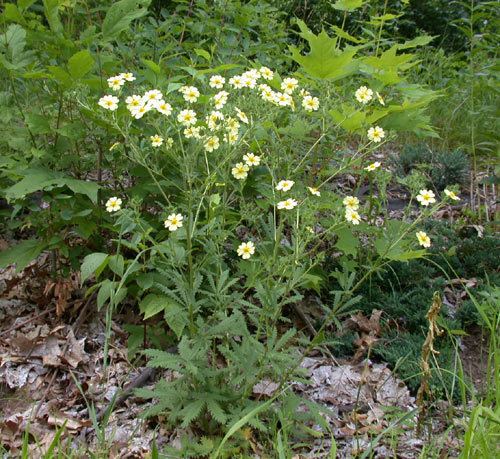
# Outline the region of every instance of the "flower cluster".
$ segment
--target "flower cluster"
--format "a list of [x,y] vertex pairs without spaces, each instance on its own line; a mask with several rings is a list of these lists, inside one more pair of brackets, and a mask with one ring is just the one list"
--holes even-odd
[[[173,123],[177,122],[185,139],[198,140],[205,151],[210,153],[220,149],[223,142],[231,145],[236,144],[242,135],[242,129],[252,128],[253,119],[238,107],[230,103],[233,90],[251,91],[255,90],[263,100],[277,107],[290,107],[293,111],[300,107],[307,112],[319,111],[320,101],[305,89],[299,87],[299,80],[290,76],[281,78],[268,68],[263,66],[258,69],[252,68],[238,75],[227,77],[218,74],[212,75],[209,79],[208,86],[216,91],[211,94],[204,94],[194,85],[184,85],[179,88],[177,97],[181,104],[175,111]],[[150,89],[141,94],[131,94],[124,98],[127,110],[133,118],[139,120],[149,111],[167,117],[174,114],[173,106],[166,101],[162,92],[158,89]],[[261,157],[248,151],[230,170],[236,180],[246,180],[252,167],[258,167],[261,163]],[[294,180],[282,179],[275,184],[276,191],[283,195],[276,205],[278,210],[291,210],[300,205],[296,198],[284,195],[295,186]],[[361,223],[359,198],[352,196],[347,196],[342,200],[345,207],[345,219],[354,226]],[[376,97],[381,105],[386,105],[380,94],[366,86],[361,86],[355,93],[355,99],[365,106]],[[109,87],[114,91],[120,92],[127,82],[131,82],[136,79],[132,73],[122,73],[107,79]],[[171,233],[183,227],[184,218],[182,214],[173,212],[164,220],[164,225]],[[149,137],[151,148],[172,147],[174,142],[171,137],[154,134]],[[98,104],[105,109],[113,112],[119,108],[120,100],[116,95],[103,95]],[[255,245],[252,241],[242,242],[237,249],[237,255],[246,261],[255,253]],[[367,137],[371,142],[380,143],[386,136],[385,130],[378,125],[368,128]],[[434,193],[430,190],[420,190],[417,199],[423,207],[436,202]],[[111,213],[121,210],[122,200],[113,196],[106,203],[106,210]],[[431,241],[425,232],[419,230],[416,234],[420,246],[430,247]],[[382,166],[378,160],[363,168],[368,172],[376,171]],[[449,200],[460,200],[454,192],[446,189],[444,193]],[[321,196],[320,189],[308,186],[307,189],[311,196]],[[208,101],[209,110],[202,111]]]
[[[277,203],[277,208],[281,210],[281,209],[290,210],[297,206],[298,202],[292,198],[288,198],[284,200]],[[280,180],[275,187],[277,191],[286,192],[290,190],[294,186],[295,182],[291,180]]]
[[238,180],[242,180],[247,178],[250,167],[260,165],[261,158],[253,153],[248,153],[243,156],[243,161],[236,164],[232,169],[232,175]]
[[358,225],[361,221],[361,218],[358,212],[359,206],[359,198],[351,196],[344,197],[343,203],[345,207],[345,216],[346,220],[354,225]]

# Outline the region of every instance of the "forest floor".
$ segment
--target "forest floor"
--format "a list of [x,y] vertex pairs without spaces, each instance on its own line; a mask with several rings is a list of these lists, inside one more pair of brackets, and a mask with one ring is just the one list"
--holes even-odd
[[[50,280],[46,267],[49,259],[43,255],[18,275],[12,267],[0,271],[0,442],[7,454],[2,457],[19,457],[25,435],[29,432],[30,458],[42,457],[64,425],[62,438],[69,442],[75,457],[88,457],[86,451],[99,452],[105,457],[134,458],[148,457],[154,439],[160,451],[167,445],[179,448],[181,439],[193,435],[189,429],[167,428],[160,418],[143,419],[140,414],[151,403],[136,397],[129,389],[138,385],[151,386],[160,378],[176,378],[173,372],[154,373],[148,368],[131,363],[127,346],[128,334],[124,327],[132,318],[122,314],[114,317],[107,366],[104,366],[105,314],[97,311],[93,296],[84,300],[77,277],[67,280],[65,285]],[[317,435],[298,441],[295,458],[327,458],[332,447],[331,434],[336,439],[337,457],[353,457],[370,449],[374,457],[417,458],[430,439],[450,457],[456,457],[460,449],[459,435],[465,423],[461,413],[443,401],[434,401],[432,415],[426,417],[424,434],[416,436],[418,408],[406,385],[394,375],[385,363],[371,361],[364,356],[340,361],[316,353],[305,358],[302,364],[310,376],[309,384],[291,382],[296,393],[323,406],[331,432],[321,432],[320,426],[308,426]],[[359,313],[349,319],[365,341],[379,333],[379,313],[375,310],[370,318]],[[254,457],[265,458],[266,447],[257,432],[248,431],[248,441]],[[277,387],[274,382],[264,380],[254,387],[254,398],[263,399],[272,396]],[[465,364],[474,368],[477,382],[481,383],[481,370],[474,365],[477,341],[473,338],[464,344],[471,349]],[[100,421],[92,423],[92,412]]]

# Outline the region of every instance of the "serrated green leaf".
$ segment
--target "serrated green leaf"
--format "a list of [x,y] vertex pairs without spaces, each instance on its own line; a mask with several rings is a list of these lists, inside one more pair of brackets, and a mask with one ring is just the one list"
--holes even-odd
[[33,113],[30,113],[25,116],[25,120],[27,125],[32,133],[37,134],[46,134],[51,132],[51,128],[49,123],[49,119],[45,116]]
[[19,182],[8,188],[4,191],[6,199],[11,200],[22,198],[31,193],[41,190],[57,187],[67,186],[75,193],[87,195],[95,204],[97,201],[97,196],[100,186],[95,183],[66,177],[62,174],[44,169],[36,169],[34,168],[23,171],[24,176]]
[[202,57],[208,61],[209,63],[211,60],[211,55],[205,50],[199,48],[195,48],[194,50],[197,55]]
[[74,54],[68,61],[68,66],[69,74],[75,79],[80,79],[88,73],[92,69],[94,65],[94,61],[91,54],[88,50],[83,50]]
[[332,6],[334,9],[342,11],[346,11],[350,12],[362,7],[366,0],[337,0]]
[[347,255],[356,256],[359,245],[359,240],[354,235],[350,227],[345,227],[336,231],[336,236],[337,234],[338,239],[334,247],[336,247]]
[[331,28],[339,38],[343,38],[347,40],[357,44],[364,43],[366,40],[361,39],[353,36],[337,26],[333,25]]
[[427,254],[427,250],[420,250],[408,251],[400,253],[392,253],[392,249],[387,255],[386,258],[388,258],[395,261],[409,261],[409,260],[421,258]]
[[59,16],[59,12],[60,0],[43,0],[44,10],[45,15],[49,24],[51,30],[56,34],[62,34],[63,30],[63,26],[60,20]]
[[144,315],[144,320],[145,320],[163,311],[168,308],[169,304],[174,302],[173,300],[167,297],[160,295],[154,294],[150,294],[141,300],[139,306],[140,310]]
[[119,276],[122,277],[124,273],[124,258],[121,254],[117,254],[109,257],[109,268],[115,273]]
[[26,25],[26,22],[23,16],[20,11],[16,5],[11,3],[8,3],[4,5],[4,7],[3,16],[6,21],[16,22],[21,24]]
[[179,413],[183,420],[181,426],[185,428],[187,427],[199,416],[205,405],[205,400],[195,400],[184,407]]
[[353,58],[357,52],[357,48],[351,47],[341,50],[337,50],[337,38],[330,38],[327,33],[323,30],[317,36],[309,30],[303,21],[297,21],[301,31],[300,35],[307,40],[311,51],[306,55],[302,55],[296,47],[290,45],[290,50],[292,54],[292,58],[301,65],[304,70],[311,76],[331,80],[338,80],[354,73],[358,69],[357,61]]
[[18,4],[19,9],[24,12],[26,10],[37,1],[35,0],[18,0],[17,4]]
[[186,310],[181,307],[177,302],[171,301],[166,309],[165,308],[164,317],[166,321],[169,326],[174,332],[178,338],[180,338],[184,329],[188,323],[188,315]]
[[9,265],[16,263],[16,273],[23,269],[43,251],[46,247],[45,243],[35,239],[31,239],[23,241],[16,245],[0,252],[0,268],[4,268]]
[[86,280],[92,275],[95,274],[96,278],[102,271],[106,265],[108,260],[108,254],[104,253],[96,252],[91,254],[90,254],[85,257],[81,266],[81,281],[82,283]]
[[98,292],[96,301],[98,310],[100,310],[109,299],[111,295],[111,293],[114,287],[113,282],[108,279],[105,279],[101,284]]
[[102,27],[103,40],[107,41],[115,39],[121,32],[129,28],[131,22],[147,14],[147,8],[151,2],[151,0],[120,0],[120,1],[112,3],[107,12]]
[[424,46],[428,44],[438,36],[431,36],[425,35],[423,36],[419,36],[409,41],[404,42],[406,43],[396,45],[400,50],[413,48],[421,46]]
[[158,64],[153,61],[146,59],[142,59],[142,61],[146,67],[150,69],[152,71],[157,75],[160,75],[161,73],[161,68]]
[[344,104],[341,107],[342,111],[335,109],[330,110],[329,113],[337,125],[350,132],[355,132],[362,128],[365,122],[366,118],[366,111],[358,111],[355,107]]
[[62,68],[57,66],[47,66],[48,69],[53,78],[57,80],[59,82],[64,86],[70,86],[72,83],[71,75]]

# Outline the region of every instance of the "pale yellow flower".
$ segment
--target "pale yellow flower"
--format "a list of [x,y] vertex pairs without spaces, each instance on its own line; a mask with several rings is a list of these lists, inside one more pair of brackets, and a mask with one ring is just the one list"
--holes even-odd
[[444,192],[447,197],[453,200],[458,201],[460,200],[460,197],[456,195],[456,193],[447,189],[445,189]]
[[201,127],[190,126],[190,127],[185,128],[183,132],[185,137],[188,138],[195,138],[197,139],[201,138]]
[[255,254],[255,247],[253,243],[254,242],[248,241],[250,242],[244,242],[240,244],[237,250],[237,254],[243,259],[249,259],[251,255]]
[[365,86],[362,86],[356,90],[355,95],[356,99],[360,102],[364,104],[367,104],[373,97],[373,91]]
[[227,117],[225,120],[225,124],[227,129],[231,131],[238,131],[240,127],[240,123],[235,118],[231,117]]
[[106,95],[99,99],[98,105],[106,109],[113,111],[117,109],[119,100],[117,97],[110,95]]
[[229,84],[233,86],[234,88],[239,89],[243,88],[243,80],[242,76],[237,75],[232,77],[229,80]]
[[146,113],[150,110],[150,106],[148,105],[144,105],[144,104],[137,107],[135,107],[131,109],[130,110],[131,115],[136,119],[139,119],[143,117],[145,113]]
[[171,105],[163,100],[159,100],[161,101],[156,102],[154,106],[158,112],[163,114],[167,116],[171,114],[172,113],[172,109]]
[[282,180],[280,181],[279,181],[276,187],[276,190],[285,192],[290,190],[293,186],[295,182],[290,180]]
[[164,224],[165,228],[169,229],[169,231],[173,232],[183,226],[183,216],[180,214],[171,213],[164,222]]
[[377,92],[376,91],[376,95],[380,104],[384,106],[385,106],[385,102],[382,96]]
[[419,201],[421,205],[426,206],[427,206],[436,202],[435,195],[433,191],[424,189],[420,190],[418,195],[417,196],[417,201]]
[[302,105],[306,111],[317,111],[319,108],[319,100],[317,97],[313,97],[309,95],[308,95],[304,97],[302,101]]
[[225,78],[220,75],[214,75],[210,78],[209,82],[209,86],[213,88],[221,89],[223,86],[225,82]]
[[274,72],[267,67],[263,66],[264,67],[261,67],[259,71],[261,76],[266,80],[272,80],[274,77]]
[[136,95],[131,95],[133,96],[128,96],[125,101],[129,110],[129,111],[142,105],[143,105],[143,103],[142,96]]
[[431,246],[431,241],[429,237],[425,232],[421,231],[420,231],[416,233],[416,236],[418,240],[419,244],[425,248],[427,248]]
[[106,211],[110,213],[118,211],[121,209],[122,200],[116,197],[112,197],[107,200],[107,201],[105,205],[106,207]]
[[259,79],[261,76],[261,74],[259,70],[255,69],[251,69],[243,73],[242,77],[247,78],[251,78],[255,80]]
[[298,203],[295,199],[289,198],[287,200],[281,201],[277,203],[277,208],[279,209],[283,209],[290,210],[297,206],[299,204]]
[[259,166],[260,164],[260,157],[252,153],[248,153],[243,156],[243,159],[248,166]]
[[298,80],[294,78],[285,78],[281,84],[281,88],[283,92],[287,94],[291,94],[295,90],[298,85]]
[[368,131],[367,135],[369,140],[370,140],[376,143],[381,142],[381,141],[385,136],[385,132],[381,127],[377,126],[375,127],[371,127]]
[[276,94],[275,92],[275,102],[280,106],[291,106],[293,98],[289,95],[290,94],[277,92]]
[[243,123],[248,124],[249,122],[249,120],[245,112],[241,111],[239,108],[235,107],[235,110],[237,114],[237,116]]
[[243,87],[251,89],[253,89],[255,88],[257,83],[256,79],[251,76],[246,75],[242,77],[242,81]]
[[238,140],[239,136],[238,131],[233,131],[235,130],[228,132],[227,135],[224,135],[224,140],[227,142],[232,145],[236,143]]
[[135,75],[134,77],[133,73],[127,72],[125,73],[120,73],[119,76],[123,78],[125,80],[131,82],[136,80]]
[[164,139],[160,136],[159,135],[155,135],[150,137],[150,140],[153,147],[160,147],[163,143]]
[[359,225],[360,221],[361,223],[361,218],[359,214],[356,210],[353,209],[348,207],[345,212],[345,216],[346,220],[354,225]]
[[199,91],[196,87],[192,86],[184,86],[179,89],[179,90],[183,95],[183,97],[187,102],[192,103],[196,102],[200,95]]
[[107,79],[108,85],[109,87],[115,91],[121,90],[121,86],[123,86],[125,82],[124,78],[122,76],[118,75],[119,76],[114,76]]
[[219,137],[215,136],[211,136],[206,139],[206,140],[204,144],[204,149],[209,152],[211,152],[218,149],[220,145]]
[[270,88],[266,88],[261,91],[261,98],[266,101],[275,103],[276,99],[276,93]]
[[245,179],[248,175],[249,167],[247,164],[241,163],[237,163],[232,169],[232,174],[236,179],[241,180]]
[[153,105],[157,102],[163,99],[163,95],[160,90],[153,89],[155,90],[150,90],[145,93],[143,97],[143,99],[144,103],[149,104],[153,104]]
[[371,164],[364,168],[367,171],[373,171],[380,167],[381,165],[381,163],[377,161]]
[[183,110],[178,114],[177,119],[180,123],[186,126],[194,125],[197,121],[196,114],[193,110],[192,110],[187,109]]
[[215,103],[215,108],[218,109],[222,109],[227,102],[229,93],[226,91],[221,91],[219,92],[213,96],[213,99]]
[[321,196],[321,195],[320,191],[316,188],[312,187],[307,187],[310,193],[315,196]]
[[224,119],[224,115],[219,111],[212,111],[206,118],[208,128],[211,130],[217,130],[222,126],[217,122],[225,120]]
[[359,209],[359,199],[356,197],[350,196],[348,196],[344,198],[343,203],[345,207],[352,210],[356,210]]

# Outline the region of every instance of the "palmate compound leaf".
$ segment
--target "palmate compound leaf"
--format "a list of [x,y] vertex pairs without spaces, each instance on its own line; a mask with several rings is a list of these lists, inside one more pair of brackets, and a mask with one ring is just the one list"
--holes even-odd
[[304,70],[311,76],[335,81],[350,75],[357,71],[358,67],[358,62],[354,58],[359,48],[348,46],[341,50],[337,49],[338,38],[332,38],[323,30],[317,36],[309,30],[303,21],[296,21],[301,31],[300,36],[307,40],[311,51],[306,55],[302,55],[296,47],[290,45],[290,50],[292,54],[292,58],[301,65]]

